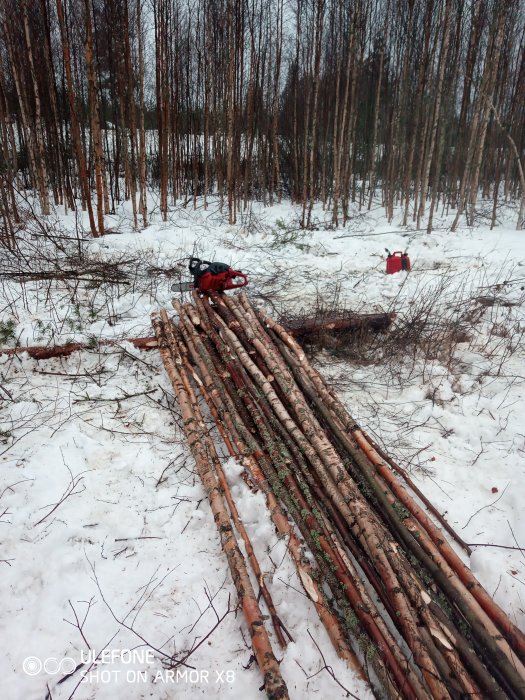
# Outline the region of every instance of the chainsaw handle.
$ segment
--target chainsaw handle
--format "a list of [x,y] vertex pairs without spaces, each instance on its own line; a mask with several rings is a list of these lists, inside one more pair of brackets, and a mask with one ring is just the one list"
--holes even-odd
[[[248,278],[246,274],[238,270],[232,270],[226,283],[225,289],[233,289],[243,287],[248,284]],[[237,283],[233,281],[241,277],[241,281]]]
[[191,256],[189,260],[189,270],[191,274],[199,273],[201,268],[203,266],[209,267],[212,263],[209,261],[207,261]]

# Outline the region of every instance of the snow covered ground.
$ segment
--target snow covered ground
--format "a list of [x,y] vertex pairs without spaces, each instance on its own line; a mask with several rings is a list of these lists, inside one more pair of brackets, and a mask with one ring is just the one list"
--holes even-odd
[[[187,278],[182,260],[191,253],[232,264],[250,275],[249,294],[265,302],[271,314],[298,314],[321,302],[364,311],[397,310],[400,347],[366,352],[367,361],[322,352],[315,360],[341,393],[352,415],[411,472],[418,485],[468,543],[493,546],[474,546],[469,565],[500,605],[525,630],[525,550],[525,520],[521,505],[525,498],[524,361],[525,237],[504,217],[493,232],[484,226],[449,233],[445,216],[434,233],[412,232],[385,220],[381,207],[356,215],[345,229],[325,230],[323,210],[318,209],[319,231],[300,232],[296,212],[288,203],[265,209],[256,205],[233,227],[213,202],[207,211],[175,207],[164,224],[155,212],[148,230],[134,233],[127,210],[106,219],[115,232],[85,244],[84,251],[92,261],[119,261],[135,271],[131,284],[95,285],[83,281],[74,289],[60,281],[3,281],[0,326],[4,345],[62,343],[72,340],[91,342],[93,349],[59,359],[36,361],[26,355],[0,356],[0,475],[1,578],[0,635],[5,647],[0,664],[3,696],[11,700],[137,698],[260,697],[261,677],[253,661],[242,614],[234,614],[235,594],[208,505],[184,443],[177,407],[157,352],[140,352],[124,341],[116,346],[96,346],[97,339],[150,336],[149,313],[170,304],[172,282]],[[261,493],[253,495],[240,477],[238,466],[224,454],[225,467],[279,613],[295,641],[283,653],[273,644],[292,697],[346,698],[346,693],[325,668],[319,649],[341,685],[362,699],[371,695],[336,656],[287,556],[285,543],[275,536]],[[385,250],[409,250],[413,271],[385,276]],[[177,675],[163,668],[167,655],[182,658],[200,642]],[[407,340],[407,326],[416,329],[427,314],[418,352]],[[73,237],[75,217],[57,214],[54,222]],[[460,318],[456,332],[449,332],[452,321]],[[63,680],[81,662],[85,665]]]

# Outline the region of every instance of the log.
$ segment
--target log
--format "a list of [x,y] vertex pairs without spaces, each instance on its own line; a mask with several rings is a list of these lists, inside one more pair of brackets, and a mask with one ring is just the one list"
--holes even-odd
[[158,343],[156,337],[147,336],[149,337],[132,338],[128,338],[120,340],[99,340],[95,346],[84,343],[69,343],[64,345],[50,346],[32,346],[0,349],[0,354],[10,355],[27,353],[32,358],[38,360],[50,359],[57,357],[66,357],[77,351],[86,350],[93,350],[101,346],[117,346],[125,342],[128,342],[138,349],[143,350],[158,349]]
[[[330,316],[321,318],[287,321],[284,326],[289,333],[301,342],[309,337],[325,333],[335,333],[356,331],[361,329],[384,330],[389,327],[396,314],[391,312],[381,314],[352,314],[346,317],[338,317]],[[11,355],[27,352],[30,357],[37,360],[43,360],[58,357],[66,357],[77,351],[94,349],[93,345],[86,343],[69,343],[64,345],[48,346],[24,346],[13,348],[0,348],[0,354]],[[155,336],[131,338],[119,340],[99,340],[95,347],[119,345],[124,342],[128,342],[138,349],[143,350],[158,349],[158,344]]]
[[314,318],[307,318],[283,320],[282,324],[291,335],[297,338],[302,338],[316,334],[363,330],[372,330],[377,331],[387,329],[395,318],[397,314],[391,313],[358,314],[336,315],[324,315]]

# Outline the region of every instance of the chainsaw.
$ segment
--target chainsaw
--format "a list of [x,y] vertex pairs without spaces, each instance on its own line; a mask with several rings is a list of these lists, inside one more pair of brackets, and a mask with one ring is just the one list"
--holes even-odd
[[248,284],[248,276],[239,270],[235,270],[225,263],[205,261],[192,256],[189,261],[189,270],[193,277],[193,281],[179,283],[172,285],[171,291],[176,292],[185,292],[193,290],[197,290],[201,292],[223,292],[227,290],[243,287]]

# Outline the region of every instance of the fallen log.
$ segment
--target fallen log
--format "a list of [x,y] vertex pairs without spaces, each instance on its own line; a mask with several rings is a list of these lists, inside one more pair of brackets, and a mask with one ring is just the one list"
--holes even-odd
[[[382,314],[353,314],[346,317],[339,317],[327,316],[326,318],[306,319],[302,321],[288,321],[284,326],[287,331],[301,342],[309,337],[326,333],[353,332],[361,329],[382,330],[387,329],[395,317],[395,313],[386,313]],[[37,360],[51,359],[57,357],[66,357],[77,351],[96,349],[101,346],[117,346],[125,342],[129,342],[139,350],[151,350],[159,347],[155,336],[135,338],[127,338],[119,340],[111,340],[101,339],[92,344],[88,343],[71,343],[53,346],[22,346],[14,348],[0,348],[0,354],[11,355],[27,352],[30,357]]]
[[397,314],[391,313],[358,314],[354,313],[335,315],[328,314],[319,316],[315,318],[309,318],[291,319],[283,320],[282,324],[291,335],[297,338],[303,338],[307,336],[326,333],[365,330],[372,330],[377,331],[387,329],[395,318]]
[[80,343],[69,343],[64,345],[50,346],[32,346],[0,349],[0,354],[10,355],[27,353],[32,358],[38,360],[50,359],[57,357],[66,357],[70,355],[74,352],[85,350],[94,350],[101,346],[118,346],[125,342],[128,342],[138,349],[143,350],[158,349],[158,343],[156,337],[147,336],[149,337],[132,338],[128,338],[120,340],[101,340],[96,342],[96,344]]

